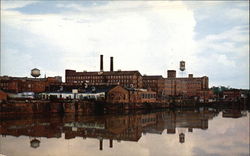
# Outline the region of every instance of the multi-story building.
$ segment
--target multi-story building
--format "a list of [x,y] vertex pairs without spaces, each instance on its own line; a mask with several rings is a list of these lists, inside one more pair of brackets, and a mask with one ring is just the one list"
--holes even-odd
[[128,87],[141,88],[142,86],[142,76],[139,71],[120,71],[122,70],[114,71],[113,68],[113,57],[111,57],[110,62],[110,71],[103,71],[103,55],[101,55],[100,64],[100,71],[94,72],[89,72],[85,71],[81,72],[77,72],[74,70],[65,70],[65,77],[66,83],[84,84],[89,85],[120,85],[124,87]]
[[66,70],[65,73],[65,77],[66,83],[84,84],[89,85],[120,85],[124,87],[130,87],[141,88],[142,86],[142,77],[139,71],[116,71],[108,72],[110,71],[100,72],[77,72],[74,70]]
[[204,90],[208,90],[208,77],[205,76],[201,77],[193,77],[193,74],[189,74],[189,76],[187,77],[183,77],[177,78],[176,75],[176,71],[174,70],[168,70],[168,76],[169,77],[165,78],[165,83],[164,94],[172,96],[183,95],[191,97],[192,96],[197,96],[200,91]]
[[141,89],[127,88],[129,91],[129,102],[134,103],[142,103],[146,102],[151,103],[156,102],[156,92],[155,92],[151,90]]
[[44,92],[47,86],[48,86],[51,84],[58,83],[62,82],[62,78],[59,76],[43,78],[33,78],[21,77],[17,77],[1,76],[0,79],[0,89],[1,89],[7,92],[17,93],[24,92],[36,92],[34,93]]
[[161,97],[163,94],[165,84],[164,83],[164,78],[160,75],[144,75],[143,77],[142,75],[143,87],[143,88],[148,89],[150,88],[151,90],[156,92],[157,93],[157,97]]

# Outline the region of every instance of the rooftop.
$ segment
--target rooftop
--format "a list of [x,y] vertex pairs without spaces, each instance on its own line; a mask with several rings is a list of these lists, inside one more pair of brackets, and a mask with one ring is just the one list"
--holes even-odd
[[139,71],[138,70],[130,71],[111,71],[113,72],[109,71],[102,71],[104,72],[100,71],[96,72],[98,71],[91,72],[93,71],[89,72],[86,71],[82,72],[78,72],[71,70],[70,70],[71,72],[67,74],[71,75],[71,73],[75,75],[135,75],[133,74],[141,75]]

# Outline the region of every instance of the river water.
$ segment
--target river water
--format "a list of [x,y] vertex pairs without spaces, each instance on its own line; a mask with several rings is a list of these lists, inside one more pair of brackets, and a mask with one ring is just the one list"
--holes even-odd
[[200,108],[198,109],[189,109],[169,110],[149,112],[136,112],[124,114],[90,115],[79,115],[69,114],[59,115],[55,114],[51,115],[44,114],[44,115],[1,116],[0,139],[0,154],[10,156],[83,156],[99,155],[130,156],[156,156],[160,155],[181,156],[209,156],[230,155],[249,156],[249,111],[225,109],[220,110],[212,108]]

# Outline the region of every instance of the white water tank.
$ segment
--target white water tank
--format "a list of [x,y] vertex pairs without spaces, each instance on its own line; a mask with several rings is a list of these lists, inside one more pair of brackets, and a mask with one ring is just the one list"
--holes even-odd
[[180,70],[183,71],[185,70],[185,61],[180,61]]
[[35,78],[40,76],[40,70],[36,68],[35,68],[31,70],[31,76],[35,77]]

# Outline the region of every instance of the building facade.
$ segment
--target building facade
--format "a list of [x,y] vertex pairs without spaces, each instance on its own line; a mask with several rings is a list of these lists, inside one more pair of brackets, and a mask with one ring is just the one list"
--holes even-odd
[[142,86],[142,77],[139,71],[112,71],[88,72],[77,72],[74,70],[66,70],[65,73],[65,77],[66,83],[82,84],[89,85],[120,85],[124,87],[128,87],[141,88]]
[[151,89],[151,90],[156,92],[157,94],[157,98],[159,98],[164,94],[163,90],[164,92],[164,86],[165,86],[164,82],[164,78],[160,75],[154,75],[156,76],[150,75],[151,76],[144,75],[142,78],[143,84],[143,88],[147,89]]
[[175,96],[184,95],[190,97],[199,95],[200,91],[207,90],[209,89],[208,82],[208,77],[205,76],[201,77],[193,77],[193,74],[189,74],[189,76],[187,77],[176,78],[176,71],[172,70],[169,70],[168,72],[168,76],[165,80],[164,94],[168,96]]
[[7,100],[7,94],[1,90],[0,91],[0,103],[5,100]]
[[156,92],[155,92],[151,90],[141,89],[137,89],[132,88],[128,89],[129,91],[129,101],[132,103],[152,103],[156,102]]
[[111,103],[128,103],[129,101],[129,91],[126,89],[120,86],[117,86],[113,88],[108,91],[106,97],[106,102]]
[[48,86],[51,84],[57,83],[61,83],[62,82],[62,78],[59,76],[43,78],[33,78],[21,77],[17,77],[1,76],[0,79],[0,89],[4,90],[4,91],[13,93],[28,92],[36,92],[34,93],[44,92],[47,86]]

